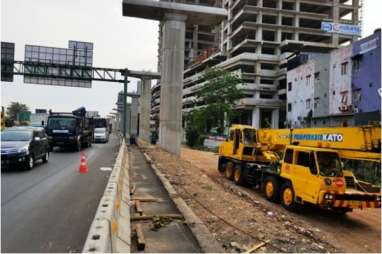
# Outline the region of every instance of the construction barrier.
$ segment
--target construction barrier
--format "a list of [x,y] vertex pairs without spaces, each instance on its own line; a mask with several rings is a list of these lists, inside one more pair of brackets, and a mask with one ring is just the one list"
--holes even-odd
[[105,253],[118,252],[130,252],[131,241],[130,222],[130,211],[129,207],[130,203],[130,194],[128,166],[129,165],[127,149],[125,141],[122,141],[117,158],[110,176],[103,196],[101,199],[91,226],[84,246],[82,252],[85,253],[97,253],[101,252]]

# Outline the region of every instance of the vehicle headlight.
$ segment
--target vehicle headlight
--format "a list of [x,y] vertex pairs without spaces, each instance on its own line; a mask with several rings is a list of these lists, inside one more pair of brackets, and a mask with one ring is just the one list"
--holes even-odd
[[29,153],[29,145],[28,145],[21,147],[18,151],[18,153],[20,153],[28,155]]
[[376,199],[377,202],[380,202],[381,200],[381,196],[377,196]]

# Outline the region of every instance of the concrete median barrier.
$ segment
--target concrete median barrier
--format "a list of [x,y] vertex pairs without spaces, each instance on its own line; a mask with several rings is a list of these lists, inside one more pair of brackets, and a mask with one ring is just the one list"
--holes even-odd
[[125,142],[123,141],[120,147],[112,172],[110,176],[103,195],[98,206],[94,219],[92,223],[85,243],[82,252],[85,253],[97,253],[101,252],[105,253],[118,252],[130,252],[131,239],[130,224],[130,211],[129,207],[130,203],[130,192],[128,170],[129,163],[127,149]]

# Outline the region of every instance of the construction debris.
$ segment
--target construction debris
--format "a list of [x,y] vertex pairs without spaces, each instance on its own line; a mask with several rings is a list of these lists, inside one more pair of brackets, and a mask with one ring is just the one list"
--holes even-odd
[[139,223],[135,225],[137,240],[137,246],[138,250],[142,251],[143,250],[145,249],[145,239],[144,234],[142,229],[142,225]]

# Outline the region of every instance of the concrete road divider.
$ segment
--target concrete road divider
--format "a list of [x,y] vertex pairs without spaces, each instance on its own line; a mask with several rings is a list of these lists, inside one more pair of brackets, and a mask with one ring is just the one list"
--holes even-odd
[[130,252],[131,239],[130,224],[130,211],[129,207],[130,201],[130,194],[128,166],[129,162],[127,148],[124,140],[120,147],[119,152],[103,196],[100,201],[95,217],[92,223],[84,246],[82,252],[85,253],[97,253],[101,252],[105,253],[118,252]]

